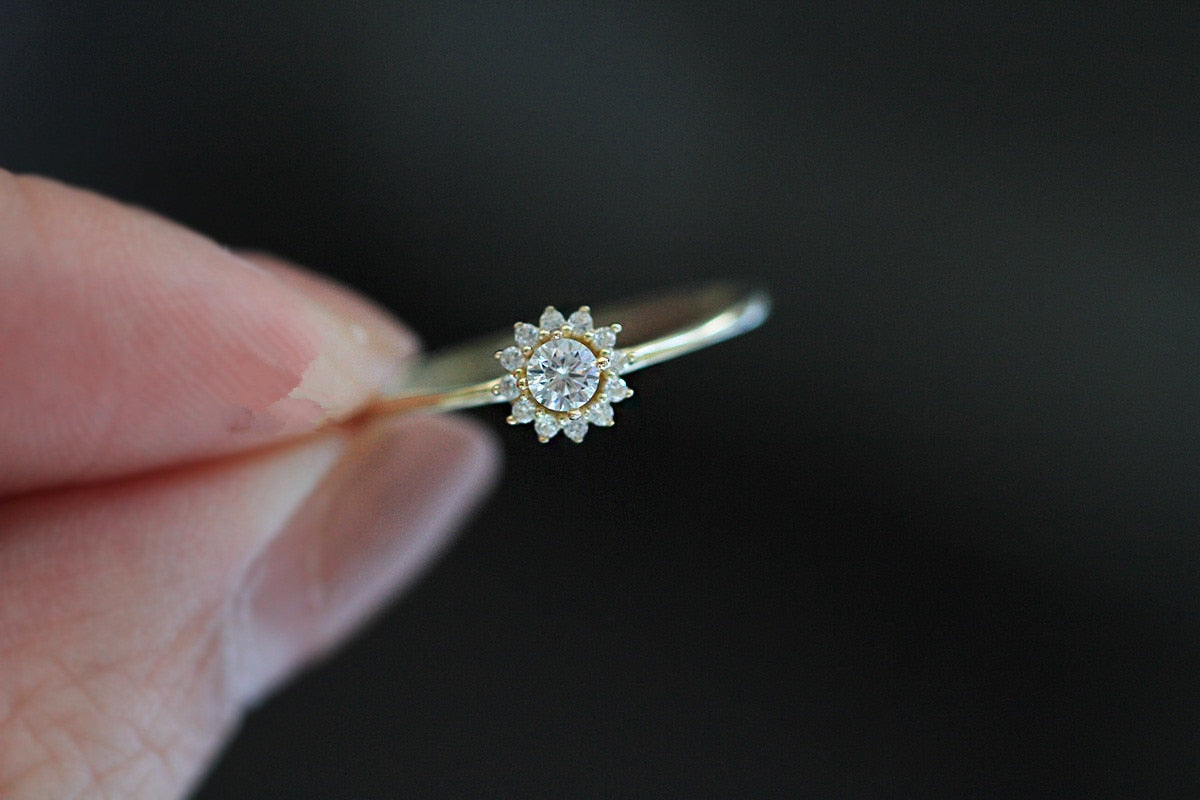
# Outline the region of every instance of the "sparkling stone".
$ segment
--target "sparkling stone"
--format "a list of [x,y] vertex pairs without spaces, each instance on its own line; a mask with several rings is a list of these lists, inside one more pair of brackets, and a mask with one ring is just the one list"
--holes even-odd
[[562,429],[565,435],[573,441],[577,443],[582,442],[588,430],[588,423],[582,419],[570,420],[563,424]]
[[538,327],[529,323],[521,322],[514,325],[514,339],[519,347],[531,347],[537,343],[539,330]]
[[600,426],[610,426],[614,424],[612,406],[607,402],[593,404],[588,410],[587,415],[587,419],[593,423]]
[[548,341],[533,351],[529,359],[526,371],[529,390],[534,399],[544,407],[557,411],[567,411],[581,407],[591,399],[598,389],[600,372],[594,353],[584,343],[566,337]]
[[539,323],[542,330],[553,330],[561,328],[565,325],[565,320],[562,314],[552,306],[548,306],[542,314]]
[[606,387],[606,399],[612,403],[619,402],[625,399],[628,393],[628,387],[626,381],[622,378],[614,376],[608,380]]
[[625,351],[618,350],[613,352],[611,359],[610,368],[615,372],[619,374],[627,370],[630,364],[630,359]]
[[510,346],[502,351],[500,357],[500,364],[506,370],[513,370],[517,369],[521,366],[524,359],[520,349],[515,346]]
[[517,423],[524,424],[533,421],[536,413],[536,406],[532,401],[525,397],[521,397],[512,405],[512,416]]
[[537,414],[534,424],[535,431],[540,436],[548,439],[556,435],[560,428],[558,420],[554,415],[544,414]]
[[581,307],[580,309],[572,313],[568,319],[568,323],[574,332],[581,334],[591,329],[593,325],[593,321],[590,312]]
[[511,375],[504,375],[499,382],[499,395],[510,401],[517,398],[521,393],[515,377]]
[[593,342],[600,349],[611,349],[615,346],[616,340],[616,333],[610,328],[601,328],[594,331]]

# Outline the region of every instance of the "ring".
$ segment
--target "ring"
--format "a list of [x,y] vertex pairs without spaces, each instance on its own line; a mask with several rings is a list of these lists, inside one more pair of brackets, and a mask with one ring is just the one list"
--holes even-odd
[[408,367],[390,389],[381,394],[366,412],[394,414],[422,410],[452,410],[505,402],[513,404],[508,424],[532,424],[540,442],[547,442],[561,431],[568,439],[581,443],[590,426],[607,427],[614,425],[613,405],[633,395],[624,376],[635,371],[711,345],[757,328],[769,315],[770,301],[765,291],[715,283],[699,289],[663,295],[594,312],[586,305],[566,316],[550,305],[542,313],[537,324],[517,321],[512,332],[481,339],[431,354]]

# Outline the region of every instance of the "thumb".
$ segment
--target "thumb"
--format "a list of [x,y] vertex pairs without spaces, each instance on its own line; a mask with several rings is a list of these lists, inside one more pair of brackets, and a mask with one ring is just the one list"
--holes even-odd
[[349,634],[397,588],[412,580],[488,484],[497,464],[496,449],[488,437],[462,419],[423,417],[382,422],[354,434],[336,428],[311,439],[231,461],[103,486],[74,488],[9,500],[0,506],[0,796],[7,798],[82,797],[168,798],[181,796],[192,786],[238,721],[245,706]]

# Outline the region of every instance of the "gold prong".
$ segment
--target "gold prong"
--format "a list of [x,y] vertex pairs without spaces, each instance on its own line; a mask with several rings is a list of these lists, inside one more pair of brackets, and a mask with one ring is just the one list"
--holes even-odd
[[506,417],[507,424],[516,426],[518,424],[514,417],[510,415]]
[[562,339],[564,332],[564,330],[560,329],[552,332],[551,338],[558,339]]
[[524,391],[527,389],[528,385],[527,379],[524,376],[518,379],[517,385],[520,390]]
[[571,420],[575,420],[580,419],[582,415],[581,411],[577,410],[572,410],[574,411],[569,412],[568,417]]
[[601,356],[597,361],[597,366],[602,370],[607,369],[611,363],[608,357]]
[[500,392],[500,387],[498,383],[491,386],[491,394],[494,396],[499,396]]
[[528,357],[532,352],[532,347],[526,346],[521,349],[522,355]]
[[622,330],[622,326],[618,323],[613,323],[608,326],[612,329],[615,334],[619,334]]
[[538,435],[538,441],[543,444],[548,443],[549,439],[548,437]]
[[494,352],[494,357],[497,361],[498,360],[500,359],[503,351],[502,350],[498,350]]
[[578,310],[582,312],[590,314],[591,312],[590,306],[586,305],[582,305],[584,306],[580,306]]

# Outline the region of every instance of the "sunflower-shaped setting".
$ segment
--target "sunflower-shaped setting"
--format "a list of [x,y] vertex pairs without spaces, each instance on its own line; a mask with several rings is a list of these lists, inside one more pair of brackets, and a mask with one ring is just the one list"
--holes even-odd
[[514,345],[498,351],[495,356],[507,373],[492,388],[493,394],[512,402],[512,413],[506,420],[512,425],[532,423],[540,442],[547,442],[561,431],[575,443],[583,440],[590,424],[608,428],[614,424],[612,405],[634,394],[620,374],[630,363],[629,354],[614,348],[622,326],[616,323],[595,328],[589,307],[583,306],[567,317],[550,305],[543,312],[537,325],[520,321],[514,325]]

